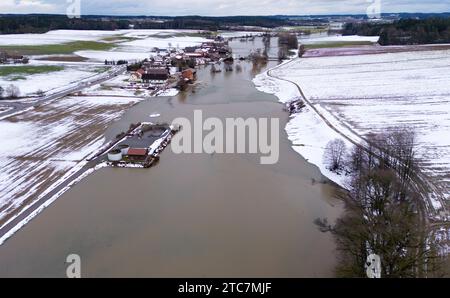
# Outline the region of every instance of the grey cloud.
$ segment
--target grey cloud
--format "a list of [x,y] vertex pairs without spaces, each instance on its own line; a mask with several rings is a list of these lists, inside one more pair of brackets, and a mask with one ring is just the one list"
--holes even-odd
[[[82,14],[94,14],[167,15],[262,15],[287,14],[291,15],[314,14],[364,13],[370,4],[367,0],[243,0],[237,1],[227,0],[116,0],[81,0]],[[440,1],[436,0],[382,0],[381,12],[437,12],[450,11],[450,0]],[[53,8],[51,12],[57,12],[64,13],[68,4],[66,0],[2,0],[1,2],[15,3],[18,9],[26,2],[38,2],[46,5],[41,9],[50,10],[49,5]],[[0,13],[3,7],[7,7],[0,3]],[[29,11],[33,12],[49,12],[51,11]]]

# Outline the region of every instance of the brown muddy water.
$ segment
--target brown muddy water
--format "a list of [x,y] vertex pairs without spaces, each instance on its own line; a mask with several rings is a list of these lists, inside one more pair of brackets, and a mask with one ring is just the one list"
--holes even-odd
[[[243,154],[175,154],[167,147],[158,165],[150,169],[101,169],[82,181],[65,194],[0,247],[0,277],[64,277],[66,272],[65,258],[70,254],[78,254],[81,258],[82,277],[331,277],[336,260],[333,241],[329,235],[320,233],[312,222],[319,217],[327,217],[332,220],[341,214],[341,203],[332,198],[333,185],[313,182],[324,180],[317,168],[309,164],[293,150],[284,130],[288,117],[274,96],[257,91],[251,81],[256,71],[250,64],[243,63],[242,73],[219,73],[212,77],[207,69],[199,72],[199,83],[191,90],[171,98],[155,98],[144,101],[127,111],[121,119],[109,128],[107,137],[111,138],[128,127],[131,122],[148,121],[171,121],[178,117],[193,118],[193,111],[201,108],[204,117],[217,117],[223,119],[229,117],[275,117],[280,119],[280,161],[273,165],[260,165],[259,155]],[[161,118],[151,119],[149,114],[160,113]]]

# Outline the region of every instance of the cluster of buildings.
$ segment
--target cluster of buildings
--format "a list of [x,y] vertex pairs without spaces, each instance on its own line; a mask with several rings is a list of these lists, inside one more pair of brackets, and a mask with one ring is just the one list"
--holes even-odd
[[125,167],[142,167],[147,168],[152,166],[158,159],[160,154],[170,142],[174,134],[179,131],[180,128],[171,126],[164,124],[159,124],[143,123],[126,136],[126,138],[116,145],[107,154],[107,160],[112,166]]
[[187,47],[182,50],[173,49],[171,50],[164,50],[154,49],[153,53],[157,53],[149,59],[147,59],[140,64],[138,69],[130,71],[130,76],[129,81],[133,84],[165,84],[171,79],[175,82],[191,83],[196,80],[196,67],[201,65],[212,64],[216,63],[230,56],[232,49],[228,46],[228,42],[219,37],[209,42],[205,42],[197,46]]
[[6,52],[0,51],[0,64],[26,64],[29,62],[29,58],[25,56],[19,55],[11,55]]

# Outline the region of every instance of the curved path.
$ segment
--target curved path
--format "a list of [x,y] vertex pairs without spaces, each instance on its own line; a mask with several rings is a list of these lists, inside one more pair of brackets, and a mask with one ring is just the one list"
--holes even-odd
[[[288,82],[296,86],[303,100],[306,104],[312,110],[325,122],[327,126],[334,130],[334,131],[354,145],[357,146],[379,158],[377,154],[371,151],[367,145],[374,147],[380,150],[377,146],[369,141],[363,136],[359,134],[353,129],[344,123],[339,123],[346,129],[357,138],[361,140],[361,142],[357,142],[330,122],[328,118],[320,112],[306,96],[300,86],[295,82],[291,80],[274,75],[272,71],[283,67],[299,60],[301,58],[296,58],[279,65],[267,71],[267,75],[272,78]],[[437,198],[443,207],[445,212],[447,212],[445,202],[443,198],[444,196],[441,192],[438,187],[433,184],[427,176],[419,171],[413,178],[415,191],[420,194],[421,200],[417,201],[424,226],[429,226],[429,218],[438,213],[435,209],[429,210],[433,206],[429,197],[430,193],[436,194]],[[428,201],[428,205],[424,203]],[[435,214],[431,214],[432,211]]]

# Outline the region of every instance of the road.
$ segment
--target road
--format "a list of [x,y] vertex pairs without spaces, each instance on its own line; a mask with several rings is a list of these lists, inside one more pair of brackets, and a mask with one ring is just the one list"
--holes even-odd
[[0,101],[0,106],[8,108],[12,108],[0,113],[0,120],[12,115],[13,114],[40,104],[41,103],[53,100],[62,98],[72,93],[78,92],[84,89],[93,85],[99,84],[111,79],[125,72],[127,67],[124,65],[119,66],[115,66],[110,69],[106,72],[101,73],[79,81],[70,84],[61,88],[57,91],[41,97],[35,98],[22,99],[14,101],[15,100]]

